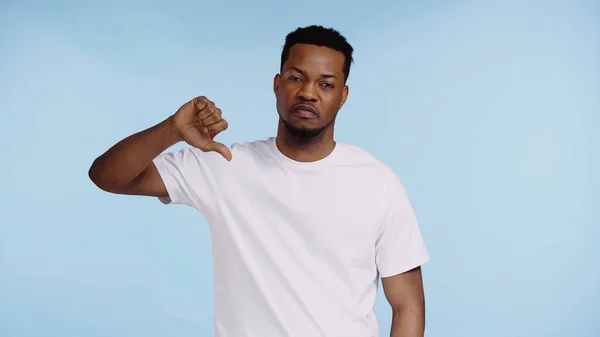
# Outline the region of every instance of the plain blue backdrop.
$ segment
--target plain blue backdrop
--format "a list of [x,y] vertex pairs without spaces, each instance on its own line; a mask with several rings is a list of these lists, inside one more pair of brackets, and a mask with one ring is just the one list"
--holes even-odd
[[[193,96],[206,95],[222,108],[231,128],[220,137],[224,143],[251,141],[275,135],[277,121],[272,84],[286,33],[300,26],[321,24],[339,29],[356,48],[355,61],[349,78],[350,94],[337,122],[337,140],[358,145],[393,167],[406,187],[420,222],[433,260],[423,268],[427,302],[427,337],[599,337],[600,333],[600,8],[599,1],[383,1],[372,2],[326,1],[283,2],[151,1],[5,1],[0,2],[0,194],[0,336],[13,337],[164,337],[212,336],[213,279],[210,233],[200,213],[182,206],[164,206],[155,199],[112,195],[98,190],[87,177],[88,168],[95,158],[120,139],[162,121]],[[376,305],[382,336],[389,336],[390,310],[380,292]]]

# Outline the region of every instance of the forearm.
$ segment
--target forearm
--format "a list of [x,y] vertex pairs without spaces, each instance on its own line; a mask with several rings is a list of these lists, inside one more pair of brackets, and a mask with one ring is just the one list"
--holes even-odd
[[139,175],[143,172],[153,159],[168,148],[181,140],[179,135],[174,126],[171,118],[168,119],[150,128],[132,135],[120,141],[99,157],[94,161],[89,171],[89,176],[95,184],[102,188],[109,188],[113,186],[121,186],[129,184]]
[[393,316],[390,337],[424,337],[425,319],[424,310],[406,308],[404,309],[393,309]]

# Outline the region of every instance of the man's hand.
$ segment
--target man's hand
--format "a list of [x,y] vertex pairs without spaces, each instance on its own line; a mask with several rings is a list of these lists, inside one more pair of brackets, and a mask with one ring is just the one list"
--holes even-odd
[[215,104],[204,96],[200,96],[195,98],[181,106],[177,112],[171,118],[173,124],[181,138],[183,140],[190,145],[199,149],[205,152],[214,151],[219,153],[229,161],[232,159],[232,155],[228,147],[218,142],[214,141],[215,136],[228,128],[228,124],[226,120],[222,118],[222,113],[220,109],[215,106]]

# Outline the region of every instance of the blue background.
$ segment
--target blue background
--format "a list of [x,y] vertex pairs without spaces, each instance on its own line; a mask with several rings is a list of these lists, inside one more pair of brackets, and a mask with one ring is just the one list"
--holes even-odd
[[[350,95],[337,123],[337,139],[358,145],[393,167],[405,185],[418,216],[433,260],[424,269],[427,304],[427,336],[460,337],[585,337],[600,336],[600,22],[599,1],[379,1],[374,3],[338,1],[275,2],[123,1],[88,2],[3,0],[0,4],[0,151],[0,337],[105,336],[210,336],[212,332],[212,255],[209,229],[200,214],[183,206],[166,207],[153,198],[118,196],[99,191],[86,175],[92,161],[119,139],[160,122],[193,96],[206,95],[221,107],[231,127],[220,139],[225,143],[249,141],[275,135],[277,120],[272,85],[285,35],[297,27],[315,23],[338,28],[357,49],[350,77]],[[390,310],[382,295],[375,304],[383,336],[389,336]]]

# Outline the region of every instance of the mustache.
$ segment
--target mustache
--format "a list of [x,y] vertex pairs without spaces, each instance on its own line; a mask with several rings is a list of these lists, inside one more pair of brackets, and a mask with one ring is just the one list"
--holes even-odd
[[292,112],[299,110],[304,110],[309,111],[316,115],[318,118],[320,115],[320,114],[318,110],[316,108],[309,104],[305,103],[299,103],[292,106],[291,111]]

